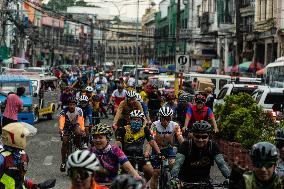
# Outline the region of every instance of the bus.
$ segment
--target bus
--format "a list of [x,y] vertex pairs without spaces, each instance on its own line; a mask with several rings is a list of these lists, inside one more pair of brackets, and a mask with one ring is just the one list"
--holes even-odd
[[284,87],[284,57],[280,57],[274,62],[267,65],[265,69],[265,84],[271,87],[275,87],[282,88]]

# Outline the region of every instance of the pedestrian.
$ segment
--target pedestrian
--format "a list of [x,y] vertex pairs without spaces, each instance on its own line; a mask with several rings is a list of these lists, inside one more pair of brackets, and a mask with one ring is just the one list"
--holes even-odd
[[12,93],[7,96],[7,98],[5,102],[5,109],[3,114],[2,123],[2,127],[10,123],[17,122],[18,120],[17,115],[18,117],[18,113],[23,109],[23,102],[20,98],[25,92],[25,88],[23,87],[18,87],[17,90],[16,94]]

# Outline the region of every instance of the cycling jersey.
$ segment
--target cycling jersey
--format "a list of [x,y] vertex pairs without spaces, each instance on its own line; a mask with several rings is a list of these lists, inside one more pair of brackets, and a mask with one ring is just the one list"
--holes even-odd
[[112,94],[112,96],[114,99],[115,104],[119,105],[125,98],[126,96],[126,91],[124,88],[121,93],[120,93],[118,89],[116,89]]
[[83,110],[84,124],[86,126],[92,125],[92,111],[93,113],[91,105],[87,105],[86,107],[79,107]]
[[110,183],[115,179],[118,174],[119,166],[123,165],[124,163],[128,161],[128,159],[126,155],[124,153],[118,146],[109,144],[102,150],[99,150],[94,147],[89,150],[94,153],[95,153],[100,162],[100,164],[103,168],[107,170],[109,174],[108,175],[96,174],[95,177],[96,182],[101,183]]
[[145,126],[141,128],[141,129],[139,132],[135,133],[132,132],[131,129],[130,125],[127,125],[127,126],[119,128],[117,134],[116,139],[122,143],[122,148],[125,154],[129,156],[133,155],[135,153],[136,156],[143,156],[143,146],[146,138],[148,142],[149,142],[153,140],[153,137],[150,130],[146,127]]
[[186,118],[190,120],[189,125],[190,127],[197,121],[205,120],[206,121],[214,119],[214,115],[211,109],[205,106],[201,109],[202,110],[197,109],[196,105],[191,105],[189,104],[187,109]]
[[[138,110],[143,111],[141,104],[137,101],[135,101],[135,103],[131,106],[130,107],[129,103],[125,100],[121,102],[118,108],[114,119],[114,122],[116,125],[119,119],[125,119],[128,124],[130,120],[130,112],[132,112],[134,110]],[[126,125],[125,123],[124,125]]]
[[60,112],[59,123],[59,127],[61,130],[66,129],[68,129],[70,127],[80,127],[84,132],[84,123],[83,110],[81,108],[77,107],[76,107],[74,112],[69,112],[69,108],[68,107],[64,109]]
[[171,134],[173,135],[175,131],[174,130],[177,125],[178,127],[178,123],[173,121],[170,121],[167,127],[166,128],[162,126],[161,121],[159,120],[154,122],[153,122],[152,126],[152,130],[155,135],[156,137],[156,135],[161,136],[165,134]]

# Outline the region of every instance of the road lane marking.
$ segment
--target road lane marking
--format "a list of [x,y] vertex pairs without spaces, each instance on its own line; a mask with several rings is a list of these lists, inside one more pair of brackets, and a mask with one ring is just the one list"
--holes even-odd
[[53,156],[46,156],[43,162],[43,165],[47,166],[52,165]]

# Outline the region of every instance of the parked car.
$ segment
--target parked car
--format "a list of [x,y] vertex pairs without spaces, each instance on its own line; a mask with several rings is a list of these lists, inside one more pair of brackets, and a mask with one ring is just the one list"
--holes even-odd
[[253,93],[259,86],[260,85],[256,85],[238,84],[226,84],[220,91],[216,99],[215,98],[214,104],[223,104],[224,102],[224,98],[229,95],[234,95],[238,94],[242,92],[250,94],[254,94]]

